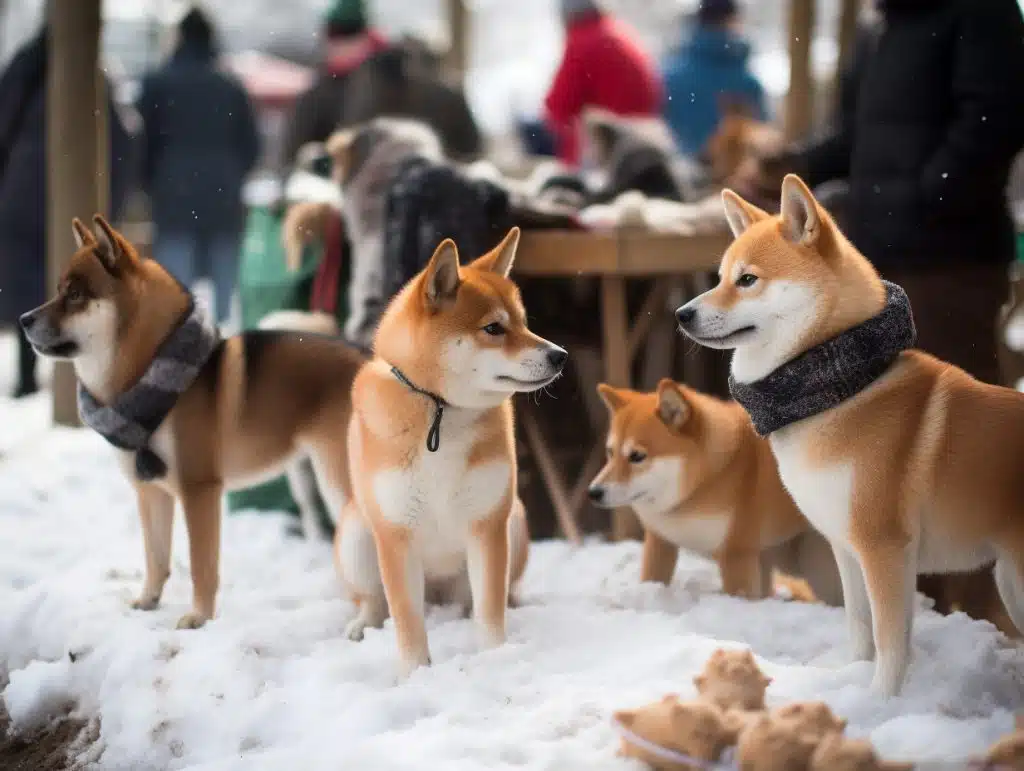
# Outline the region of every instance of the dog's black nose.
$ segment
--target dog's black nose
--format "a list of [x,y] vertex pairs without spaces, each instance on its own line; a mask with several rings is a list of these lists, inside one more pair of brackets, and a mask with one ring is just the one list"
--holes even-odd
[[36,319],[32,312],[22,314],[19,318],[19,322],[23,330],[28,331],[32,327],[36,320]]
[[555,348],[548,351],[547,356],[548,361],[551,366],[558,369],[562,368],[568,358],[568,352],[560,348]]
[[599,503],[603,500],[605,492],[604,488],[599,486],[593,486],[588,488],[587,494],[592,502]]
[[696,309],[685,305],[676,310],[676,316],[678,323],[682,326],[687,326],[692,322],[696,315]]

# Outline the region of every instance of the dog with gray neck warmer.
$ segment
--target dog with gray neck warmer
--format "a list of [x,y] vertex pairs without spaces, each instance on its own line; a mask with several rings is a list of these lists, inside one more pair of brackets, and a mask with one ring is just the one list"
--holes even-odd
[[830,541],[838,564],[855,659],[876,661],[872,689],[888,697],[899,693],[910,664],[916,581],[918,574],[971,571],[993,561],[999,594],[1017,628],[1024,631],[1024,472],[1024,393],[976,381],[964,371],[913,348],[915,332],[909,301],[901,288],[883,281],[869,261],[853,247],[799,177],[790,174],[783,181],[780,214],[772,216],[726,189],[722,200],[735,239],[722,258],[719,285],[678,309],[677,319],[685,335],[708,347],[733,350],[730,384],[732,395],[749,412],[759,434],[767,435],[783,481],[804,516]]

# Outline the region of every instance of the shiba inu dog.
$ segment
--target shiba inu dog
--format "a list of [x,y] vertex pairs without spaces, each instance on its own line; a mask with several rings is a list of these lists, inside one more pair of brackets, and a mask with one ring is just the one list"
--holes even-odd
[[360,603],[360,615],[349,625],[349,636],[358,639],[367,626],[380,626],[388,610],[394,620],[403,673],[430,662],[424,619],[424,581],[439,581],[467,573],[473,613],[485,645],[497,645],[505,640],[505,612],[511,576],[524,564],[526,543],[519,534],[522,517],[514,516],[517,473],[511,395],[539,390],[558,378],[567,358],[566,351],[529,331],[517,286],[508,278],[519,240],[519,230],[514,227],[494,250],[462,267],[454,241],[441,242],[426,268],[402,289],[383,315],[375,337],[375,358],[357,375],[353,388],[353,418],[347,433],[355,493],[336,535],[336,550],[343,577]]
[[312,457],[323,488],[334,501],[350,500],[347,447],[344,431],[351,413],[351,388],[366,359],[341,341],[304,332],[256,331],[221,340],[215,326],[204,321],[189,292],[155,261],[140,258],[130,243],[97,214],[95,234],[77,220],[72,223],[77,246],[52,299],[21,317],[21,324],[36,351],[43,356],[71,360],[80,383],[79,402],[83,419],[118,449],[119,462],[136,489],[146,556],[145,582],[133,606],[146,611],[157,607],[170,570],[171,538],[175,499],[182,503],[189,537],[194,606],[178,623],[179,628],[197,628],[214,616],[219,574],[221,500],[224,490],[246,486],[281,473],[295,456]]
[[1016,626],[1024,630],[1024,478],[1019,465],[1024,453],[1024,394],[976,381],[961,370],[914,349],[913,321],[906,295],[895,285],[884,283],[867,259],[852,246],[799,178],[789,174],[783,184],[780,214],[772,217],[728,190],[722,197],[735,239],[720,266],[721,284],[676,311],[680,326],[689,337],[709,347],[735,349],[731,365],[733,395],[748,409],[760,433],[768,435],[784,483],[805,516],[830,540],[838,562],[855,657],[877,658],[872,687],[888,696],[899,692],[909,666],[916,578],[919,573],[950,573],[974,569],[996,559],[995,576],[1001,598]]
[[772,568],[804,577],[817,598],[834,606],[842,603],[838,573],[826,541],[810,527],[782,485],[768,442],[758,437],[742,407],[700,393],[664,378],[653,394],[599,385],[598,390],[610,413],[606,463],[588,488],[590,500],[600,507],[631,506],[645,528],[641,581],[671,582],[680,547],[717,559],[725,592],[757,599],[773,594]]

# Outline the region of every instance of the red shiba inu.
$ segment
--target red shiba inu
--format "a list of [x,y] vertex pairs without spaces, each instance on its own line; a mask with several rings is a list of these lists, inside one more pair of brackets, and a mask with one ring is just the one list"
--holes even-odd
[[505,638],[505,612],[510,582],[523,569],[527,541],[516,493],[517,473],[511,395],[543,389],[560,375],[568,354],[564,350],[530,332],[517,287],[508,279],[520,237],[515,227],[493,251],[462,267],[453,241],[441,242],[426,268],[395,297],[381,319],[374,342],[375,358],[357,375],[353,388],[354,413],[347,433],[355,493],[336,534],[336,553],[343,577],[360,603],[360,615],[349,625],[349,636],[358,640],[367,626],[380,626],[388,611],[393,616],[404,674],[430,661],[424,619],[424,585],[467,574],[474,616],[486,645],[501,644]]
[[806,518],[831,541],[839,567],[855,657],[877,658],[872,687],[885,695],[899,692],[908,670],[916,577],[920,573],[948,573],[974,569],[994,560],[999,592],[1017,628],[1024,629],[1024,475],[1024,394],[979,382],[963,371],[911,347],[914,327],[902,289],[884,283],[867,259],[852,246],[800,179],[790,174],[783,183],[780,215],[771,216],[727,190],[722,197],[735,238],[720,266],[721,284],[676,311],[684,333],[709,347],[735,349],[731,366],[733,392],[769,436],[783,481]]
[[20,318],[26,335],[39,355],[72,360],[79,382],[79,401],[84,420],[117,448],[122,467],[136,488],[146,556],[145,582],[133,606],[146,611],[157,607],[170,570],[171,538],[175,499],[182,503],[188,532],[194,597],[192,610],[179,619],[179,628],[197,628],[214,616],[219,570],[221,500],[223,492],[279,475],[295,457],[311,457],[323,488],[336,500],[351,499],[345,430],[350,418],[352,384],[366,361],[358,352],[337,340],[302,332],[258,330],[221,340],[215,327],[203,321],[188,291],[155,261],[140,258],[130,243],[97,214],[95,235],[78,220],[72,224],[78,248],[61,278],[55,298]]
[[646,529],[640,580],[670,583],[680,547],[717,559],[725,592],[757,599],[773,594],[772,568],[805,578],[815,596],[830,605],[842,604],[838,573],[827,542],[808,525],[782,484],[768,443],[757,436],[742,406],[699,393],[665,378],[651,394],[599,384],[598,390],[610,413],[606,463],[590,485],[589,496],[596,505],[604,507],[631,506]]

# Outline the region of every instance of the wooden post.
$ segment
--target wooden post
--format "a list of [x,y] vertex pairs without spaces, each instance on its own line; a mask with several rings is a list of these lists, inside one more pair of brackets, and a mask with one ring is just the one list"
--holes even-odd
[[[107,197],[99,191],[109,185],[108,169],[101,167],[100,146],[106,156],[105,118],[106,104],[101,99],[98,72],[99,38],[101,27],[101,0],[47,0],[50,32],[47,89],[47,197],[49,202],[47,226],[47,258],[49,287],[53,289],[74,247],[70,221],[77,216],[88,222]],[[75,389],[75,376],[69,364],[61,362],[55,368],[52,386],[53,420],[58,425],[79,426]]]
[[860,0],[843,0],[839,17],[837,34],[838,44],[838,58],[836,70],[836,84],[838,85],[840,77],[848,66],[852,57],[855,44],[860,14],[861,4]]
[[[631,358],[629,352],[629,322],[626,303],[626,279],[621,276],[607,275],[601,277],[603,337],[603,354],[605,361],[605,381],[614,387],[629,387],[631,383]],[[631,509],[623,507],[612,510],[612,540],[640,539],[643,532],[638,519]]]
[[810,54],[814,23],[815,0],[790,0],[790,12],[788,30],[788,47],[790,70],[789,88],[786,101],[785,132],[787,140],[794,140],[806,136],[812,125],[814,85],[811,68]]
[[461,87],[463,83],[468,64],[469,32],[469,17],[465,0],[447,0],[450,44],[444,63],[445,76],[451,83]]

